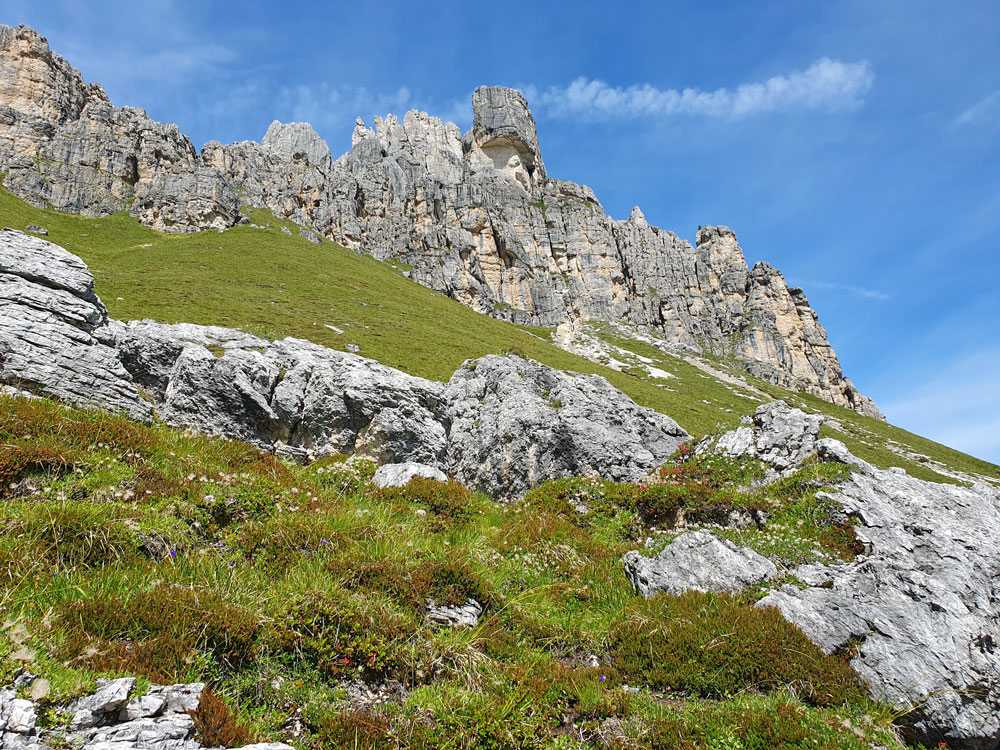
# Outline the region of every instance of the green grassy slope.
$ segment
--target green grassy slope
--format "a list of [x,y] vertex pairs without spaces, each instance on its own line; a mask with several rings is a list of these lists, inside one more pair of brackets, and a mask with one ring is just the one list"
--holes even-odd
[[[763,589],[732,596],[693,593],[647,600],[632,594],[620,558],[652,534],[670,540],[670,520],[683,505],[689,523],[716,517],[734,506],[765,508],[771,513],[766,528],[740,531],[739,539],[789,564],[851,554],[853,534],[848,527],[824,527],[816,492],[843,467],[809,465],[799,477],[754,493],[738,489],[762,471],[757,464],[678,456],[661,482],[641,487],[586,479],[549,482],[514,506],[501,505],[452,483],[417,481],[402,490],[378,490],[368,483],[375,466],[364,460],[330,458],[301,467],[237,442],[215,440],[48,401],[0,397],[0,685],[8,683],[19,660],[50,684],[40,723],[52,729],[69,720],[54,708],[93,688],[95,677],[141,676],[142,682],[203,681],[223,700],[205,720],[243,741],[289,739],[299,748],[633,748],[821,748],[836,750],[900,747],[891,727],[893,712],[869,702],[843,656],[825,656],[775,610],[753,607]],[[455,630],[434,626],[425,615],[426,601],[461,604],[470,596],[486,606],[476,627]],[[349,686],[361,679],[383,702],[348,697]],[[223,741],[215,734],[201,737],[206,747]],[[571,508],[581,501],[591,508],[584,516]],[[402,689],[383,690],[386,680],[395,680]]]
[[[168,235],[148,229],[126,214],[94,219],[32,207],[0,188],[0,224],[21,228],[32,222],[49,229],[49,239],[83,258],[94,273],[97,291],[114,317],[124,320],[141,318],[237,327],[268,337],[298,336],[339,350],[356,343],[362,354],[415,375],[445,381],[466,359],[512,350],[559,369],[600,374],[639,403],[670,415],[695,437],[730,428],[761,403],[748,390],[726,384],[681,359],[646,344],[608,335],[611,343],[649,359],[675,376],[667,380],[654,379],[639,365],[623,373],[566,352],[549,342],[549,330],[522,328],[481,315],[440,294],[412,282],[392,266],[326,241],[319,247],[298,236],[299,227],[257,210],[252,217],[257,224],[271,224],[265,231],[241,225],[223,233]],[[748,377],[746,381],[772,396],[838,418],[845,431],[837,434],[855,453],[881,467],[900,466],[922,478],[953,482],[920,462],[897,455],[885,446],[888,440],[949,467],[1000,481],[1000,468],[810,396],[796,394]]]

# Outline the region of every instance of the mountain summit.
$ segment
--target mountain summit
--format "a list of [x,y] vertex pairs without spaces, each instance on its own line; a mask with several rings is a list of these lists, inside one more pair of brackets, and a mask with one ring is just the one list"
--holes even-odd
[[141,109],[113,107],[100,85],[89,84],[31,28],[2,26],[0,30],[0,166],[7,189],[32,203],[95,216],[126,210],[149,226],[169,233],[228,228],[241,221],[241,204],[267,208],[349,248],[409,265],[411,278],[482,313],[521,324],[558,327],[565,345],[585,321],[623,323],[684,350],[736,359],[752,374],[780,386],[806,392],[867,415],[879,415],[876,406],[843,375],[840,363],[802,289],[788,287],[779,271],[763,262],[749,268],[734,233],[726,227],[699,227],[695,248],[674,233],[649,225],[638,208],[624,222],[609,218],[589,187],[547,176],[529,103],[516,90],[481,86],[473,95],[474,125],[464,136],[455,125],[416,111],[376,119],[371,129],[358,120],[350,151],[334,161],[326,144],[308,123],[273,123],[260,143],[206,144],[200,155],[176,126],[155,122]]

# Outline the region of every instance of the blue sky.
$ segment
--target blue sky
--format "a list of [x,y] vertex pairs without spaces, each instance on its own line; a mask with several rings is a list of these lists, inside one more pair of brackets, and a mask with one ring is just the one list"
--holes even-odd
[[31,24],[88,79],[103,83],[114,104],[144,107],[154,118],[178,123],[199,148],[206,140],[259,140],[272,119],[312,121],[336,155],[348,149],[354,120],[419,108],[468,128],[471,122],[470,94],[478,84],[508,84],[527,92],[537,123],[548,174],[590,185],[611,215],[623,219],[639,204],[649,221],[692,240],[698,224],[726,224],[735,230],[749,261],[766,260],[782,270],[790,284],[803,286],[849,375],[897,425],[1000,463],[1000,42],[1000,4],[991,1],[703,2],[600,3],[403,3],[145,2],[6,0],[1,21]]

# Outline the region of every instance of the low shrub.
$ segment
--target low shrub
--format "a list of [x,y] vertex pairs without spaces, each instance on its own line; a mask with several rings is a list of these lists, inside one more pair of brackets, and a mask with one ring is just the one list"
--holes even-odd
[[232,748],[241,747],[257,742],[260,738],[251,730],[238,721],[226,704],[210,690],[206,689],[202,692],[197,709],[188,712],[193,720],[196,736],[202,746]]
[[463,605],[471,597],[488,609],[496,597],[496,592],[468,563],[458,560],[431,560],[414,563],[398,560],[382,560],[354,565],[345,569],[345,562],[338,560],[330,566],[331,572],[339,570],[339,576],[343,587],[360,592],[377,591],[417,614],[422,614],[429,599],[441,605]]
[[660,597],[637,605],[636,611],[610,632],[608,647],[614,666],[629,679],[642,681],[655,689],[675,691],[710,698],[724,697],[747,691],[768,692],[789,688],[809,703],[822,706],[835,705],[860,699],[862,694],[858,679],[844,660],[824,654],[774,608],[757,608],[733,596],[688,592],[678,597]]
[[31,557],[34,563],[42,564],[49,569],[70,570],[81,567],[97,568],[117,565],[136,558],[141,543],[138,534],[106,506],[77,503],[57,504],[32,504],[25,505],[19,516],[0,522],[0,533],[17,537],[21,551]]
[[772,698],[744,697],[736,701],[701,706],[651,720],[645,729],[641,747],[651,750],[694,750],[702,748],[737,748],[741,750],[808,750],[818,748],[826,750],[867,750],[872,747],[872,742],[854,731],[839,718],[810,711],[786,695]]
[[110,653],[126,658],[135,653],[137,661],[144,661],[144,655],[133,648],[123,651],[116,643],[155,641],[152,651],[179,654],[187,650],[198,649],[207,652],[225,669],[236,669],[254,656],[261,625],[255,615],[228,602],[216,591],[171,585],[160,585],[127,598],[103,595],[62,605],[59,615],[62,624],[71,630],[111,646]]
[[434,525],[442,529],[454,528],[464,524],[474,516],[476,496],[459,482],[452,479],[445,482],[423,477],[414,477],[404,487],[379,489],[374,492],[377,499],[396,508],[403,508],[410,506],[422,507],[431,514]]
[[349,748],[353,750],[381,750],[389,746],[389,736],[391,725],[387,717],[368,711],[352,712],[348,710],[331,714],[317,727],[313,736],[313,746],[323,748]]
[[297,598],[276,622],[268,639],[270,650],[295,660],[302,659],[331,676],[351,679],[359,677],[367,681],[375,681],[391,677],[406,682],[416,670],[408,643],[414,629],[397,614],[373,601],[358,596],[325,594],[320,592],[311,592]]

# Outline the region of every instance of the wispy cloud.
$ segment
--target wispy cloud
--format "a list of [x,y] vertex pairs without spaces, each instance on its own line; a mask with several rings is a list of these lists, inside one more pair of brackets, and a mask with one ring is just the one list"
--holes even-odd
[[807,291],[810,289],[823,289],[846,292],[862,298],[880,301],[889,301],[892,297],[888,294],[880,291],[858,286],[839,283],[835,282],[817,281],[800,282],[798,285]]
[[894,400],[879,400],[879,406],[892,423],[987,460],[1000,463],[1000,390],[996,386],[996,374],[1000,369],[1000,348],[985,348],[984,350],[941,367],[927,369],[925,380],[896,393]]
[[962,112],[953,120],[952,125],[958,127],[983,123],[993,123],[1000,119],[1000,89],[988,95]]
[[567,86],[556,86],[542,90],[528,86],[525,93],[532,106],[545,109],[554,116],[581,117],[598,120],[629,119],[640,117],[664,117],[682,115],[737,119],[768,112],[804,110],[835,111],[859,108],[874,82],[874,72],[869,61],[843,62],[823,57],[804,70],[776,76],[761,82],[744,83],[733,89],[721,88],[711,92],[696,88],[664,89],[647,84],[614,87],[600,80],[579,77]]

